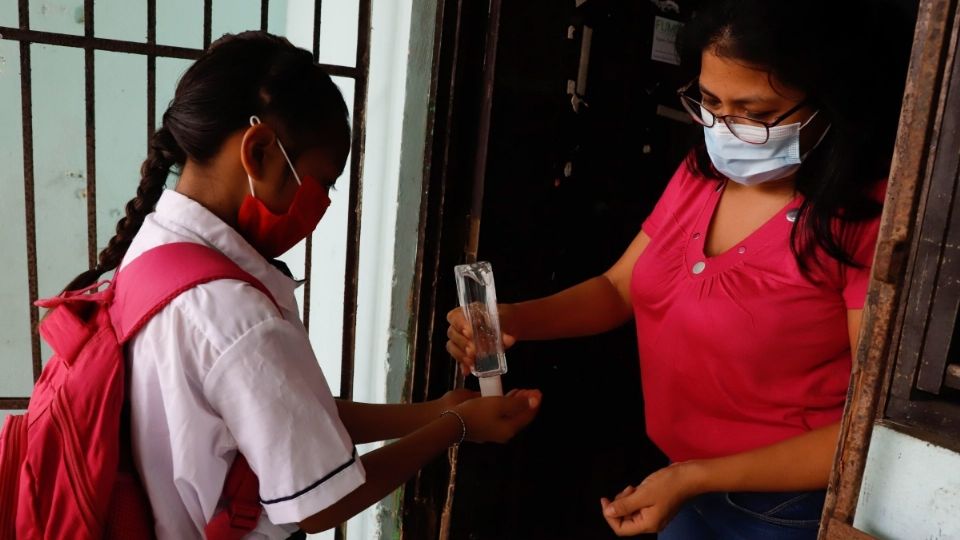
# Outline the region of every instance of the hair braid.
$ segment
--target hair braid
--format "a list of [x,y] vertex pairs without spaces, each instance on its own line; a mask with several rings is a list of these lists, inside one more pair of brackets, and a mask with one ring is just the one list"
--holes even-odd
[[172,167],[176,165],[182,165],[186,159],[186,155],[177,143],[173,135],[168,128],[162,127],[150,138],[148,154],[141,168],[141,177],[136,196],[125,205],[125,216],[118,221],[115,234],[100,253],[95,267],[81,274],[68,284],[65,290],[74,290],[83,288],[93,284],[105,273],[119,266],[133,239],[141,227],[147,215],[153,211],[165,187],[166,180]]

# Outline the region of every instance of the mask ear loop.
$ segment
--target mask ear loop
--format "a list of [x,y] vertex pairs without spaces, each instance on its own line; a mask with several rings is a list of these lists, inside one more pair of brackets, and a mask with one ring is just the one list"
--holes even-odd
[[[280,141],[278,137],[274,140],[276,140],[277,144],[281,151],[281,152],[289,166],[298,185],[298,186],[302,185],[300,178],[293,165],[284,147]],[[260,120],[256,115],[250,117],[250,126],[258,125],[262,122]],[[251,191],[252,189],[252,182],[251,184]]]
[[[810,149],[801,156],[801,160],[803,160],[813,152],[822,142],[826,136],[830,131],[832,127],[832,122],[826,128],[817,141]],[[821,111],[817,110],[811,117],[800,126],[801,130],[809,124],[817,115]]]
[[803,130],[802,129],[812,122],[815,117],[819,114],[820,110],[819,109],[813,113],[806,121],[801,124],[799,129]]
[[[251,175],[248,175],[248,181],[251,194],[254,198],[256,198],[253,179]],[[252,115],[249,120],[250,126],[252,127],[261,123],[260,119],[256,115]]]
[[278,138],[276,138],[277,144],[286,160],[295,179],[298,185],[298,186],[303,185],[284,147]]
[[[297,181],[297,186],[301,186],[304,184],[300,180],[300,176],[297,171],[293,166],[293,162],[290,160],[290,156],[287,155],[287,150],[280,141],[279,137],[276,138],[277,144],[280,148],[280,153],[283,154],[283,159],[287,160],[287,165],[291,166],[289,171],[293,173],[293,179]],[[250,116],[250,126],[252,127],[260,124],[260,118],[256,115]],[[250,193],[253,194],[253,179],[247,174],[247,179],[250,183]],[[253,196],[256,197],[255,193]]]

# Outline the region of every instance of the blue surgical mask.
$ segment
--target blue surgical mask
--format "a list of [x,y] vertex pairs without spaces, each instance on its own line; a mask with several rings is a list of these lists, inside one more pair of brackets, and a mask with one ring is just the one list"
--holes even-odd
[[[717,121],[713,127],[704,127],[706,146],[713,165],[719,172],[731,180],[744,185],[750,186],[784,178],[796,172],[807,155],[820,144],[829,130],[829,126],[814,146],[804,155],[800,155],[800,132],[818,113],[814,113],[806,122],[773,127],[769,128],[769,137],[766,143],[760,144],[749,143],[734,136],[724,122]],[[764,128],[750,126],[738,127],[738,132],[743,131],[747,138],[756,137],[762,141]]]

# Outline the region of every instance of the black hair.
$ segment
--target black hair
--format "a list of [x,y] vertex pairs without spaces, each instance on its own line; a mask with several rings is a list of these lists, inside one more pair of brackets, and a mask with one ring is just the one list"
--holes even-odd
[[162,118],[162,126],[150,137],[147,157],[141,168],[141,178],[135,197],[126,204],[126,215],[117,222],[116,233],[99,255],[97,264],[71,281],[65,290],[76,290],[94,283],[103,274],[118,267],[147,215],[153,211],[165,187],[167,178],[173,168],[181,170],[188,159],[201,164],[213,157],[230,134],[248,125],[252,114],[268,120],[282,132],[292,154],[306,146],[321,145],[333,152],[342,170],[350,149],[350,127],[347,107],[339,90],[328,75],[318,66],[309,52],[294,46],[286,39],[263,32],[252,31],[222,37],[212,44],[183,75],[177,86],[174,98]]
[[[888,176],[902,99],[915,15],[904,0],[805,0],[799,3],[774,0],[706,0],[681,32],[679,48],[685,64],[698,74],[703,52],[708,50],[769,72],[770,78],[806,94],[811,103],[832,126],[818,147],[804,160],[796,175],[796,188],[805,198],[791,233],[791,248],[802,271],[809,276],[810,262],[816,260],[816,246],[842,264],[861,268],[840,241],[845,225],[877,217],[882,207],[877,197],[877,184]],[[723,179],[713,166],[702,140],[686,160],[689,167],[705,177]]]

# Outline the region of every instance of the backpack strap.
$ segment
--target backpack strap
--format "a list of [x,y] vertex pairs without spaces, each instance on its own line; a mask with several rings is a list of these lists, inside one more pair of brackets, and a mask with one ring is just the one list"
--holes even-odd
[[255,528],[263,508],[259,500],[259,489],[258,478],[250,468],[246,460],[241,454],[237,453],[234,461],[226,477],[222,496],[227,502],[226,509],[214,515],[205,528],[205,537],[209,540],[241,540],[244,536]]
[[[232,279],[246,282],[265,294],[280,312],[280,307],[269,291],[262,283],[220,252],[204,245],[184,242],[163,245],[146,251],[118,272],[114,280],[114,295],[110,310],[111,320],[120,344],[127,342],[154,316],[180,294],[201,284],[223,279]],[[258,479],[243,456],[238,452],[226,478],[222,495],[227,504],[226,509],[214,515],[204,531],[208,540],[239,540],[255,528],[261,513]]]
[[110,315],[119,343],[126,343],[156,314],[180,294],[201,284],[223,279],[232,279],[247,282],[265,294],[280,312],[279,306],[267,288],[257,279],[243,270],[227,257],[214,249],[200,244],[181,242],[163,245],[144,252],[120,271],[115,278],[114,301],[110,308]]

